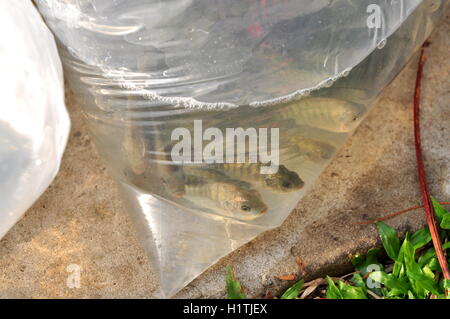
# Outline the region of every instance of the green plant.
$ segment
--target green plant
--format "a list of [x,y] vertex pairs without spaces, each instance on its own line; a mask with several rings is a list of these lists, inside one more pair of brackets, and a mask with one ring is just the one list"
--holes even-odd
[[231,266],[227,266],[227,273],[226,280],[227,290],[227,294],[229,299],[244,299],[247,297],[246,296],[239,281],[235,278],[234,272],[232,267]]
[[[366,256],[358,255],[353,256],[352,262],[358,272],[356,280],[352,279],[353,285],[338,281],[337,285],[328,277],[327,298],[334,299],[352,299],[362,297],[377,297],[387,299],[407,298],[412,299],[447,298],[445,291],[450,287],[450,282],[442,278],[442,273],[434,247],[428,247],[432,239],[428,228],[424,228],[411,235],[406,234],[402,242],[394,229],[382,222],[377,222],[377,228],[386,254],[392,262],[390,267],[385,267],[377,260],[378,250],[369,250]],[[442,229],[440,236],[444,250],[450,249],[450,242],[448,242],[450,226],[446,221],[450,221],[450,214],[434,199],[432,200],[436,215]],[[349,286],[353,286],[359,289],[357,293],[349,294]],[[375,271],[368,271],[376,268],[380,269]]]
[[[310,290],[307,295],[311,294],[319,285],[327,285],[325,297],[329,299],[365,299],[369,298],[392,299],[421,299],[436,298],[441,299],[448,298],[444,292],[450,288],[450,281],[443,279],[441,269],[434,248],[431,244],[431,236],[428,228],[421,229],[411,235],[407,233],[402,240],[396,230],[382,222],[377,222],[376,226],[385,251],[389,259],[383,263],[379,262],[380,249],[370,249],[365,255],[357,254],[351,257],[351,261],[355,269],[350,280],[334,279],[328,276],[322,281],[316,279],[320,284],[305,284],[303,280],[298,281],[283,293],[280,299],[296,299],[306,288]],[[444,250],[450,249],[450,213],[434,199],[432,199],[436,217],[441,227],[440,239]],[[229,299],[242,299],[246,298],[240,283],[235,277],[232,268],[227,266],[227,290]]]
[[303,287],[305,281],[301,280],[297,282],[288,289],[285,292],[280,298],[281,299],[293,299],[297,297],[300,293]]

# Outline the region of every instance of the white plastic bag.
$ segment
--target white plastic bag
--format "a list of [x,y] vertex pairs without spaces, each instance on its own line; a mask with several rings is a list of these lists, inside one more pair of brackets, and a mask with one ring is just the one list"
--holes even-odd
[[61,64],[52,35],[45,25],[31,1],[1,0],[0,5],[0,67],[2,71],[0,81],[0,240],[4,235],[47,188],[57,173],[68,136],[70,124],[64,101],[64,90]]

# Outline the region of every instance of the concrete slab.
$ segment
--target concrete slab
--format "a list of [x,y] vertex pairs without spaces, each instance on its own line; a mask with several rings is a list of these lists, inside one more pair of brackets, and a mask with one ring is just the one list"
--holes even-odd
[[[327,274],[337,274],[349,269],[348,255],[372,247],[378,243],[376,232],[373,226],[353,225],[358,221],[376,218],[385,214],[419,204],[421,200],[417,178],[412,131],[412,98],[417,61],[415,58],[385,91],[377,106],[326,170],[311,190],[281,227],[263,234],[210,268],[176,296],[186,298],[225,297],[225,265],[232,264],[250,296],[260,297],[267,288],[274,294],[286,288],[291,283],[275,279],[279,275],[293,274],[308,279]],[[73,123],[71,136],[59,175],[49,189],[0,243],[0,298],[151,298],[157,287],[156,278],[118,196],[114,183],[106,173],[93,148],[81,115],[72,95],[68,91],[67,100]],[[450,132],[448,125],[450,118],[449,100],[450,66],[448,51],[450,44],[450,16],[448,11],[446,17],[432,37],[423,84],[423,139],[426,168],[432,193],[440,200],[450,199]],[[402,231],[412,231],[424,225],[423,212],[417,211],[388,222]],[[67,267],[73,263],[81,267],[81,288],[69,288]]]

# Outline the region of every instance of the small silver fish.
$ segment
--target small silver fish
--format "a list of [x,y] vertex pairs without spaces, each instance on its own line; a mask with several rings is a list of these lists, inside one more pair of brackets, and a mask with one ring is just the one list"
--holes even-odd
[[196,197],[202,199],[208,199],[214,202],[217,206],[217,208],[224,210],[233,217],[245,220],[252,220],[267,212],[268,209],[266,205],[263,201],[259,193],[255,190],[244,188],[228,179],[222,180],[210,179],[210,180],[194,175],[185,175],[185,183],[186,196]]
[[226,163],[222,164],[213,164],[216,168],[221,169],[228,175],[232,177],[252,182],[276,192],[283,193],[300,190],[304,185],[304,183],[296,172],[288,170],[284,165],[280,165],[277,172],[273,174],[261,174],[261,167],[264,165],[260,163]]
[[304,125],[334,132],[349,132],[355,128],[364,111],[363,108],[351,103],[341,100],[318,97],[302,99],[286,108],[283,108],[279,113],[280,118],[285,119],[294,118],[298,125]]

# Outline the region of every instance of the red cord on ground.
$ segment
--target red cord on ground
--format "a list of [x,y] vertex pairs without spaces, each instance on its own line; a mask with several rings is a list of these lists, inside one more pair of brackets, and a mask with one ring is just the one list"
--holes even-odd
[[450,274],[447,261],[443,251],[437,226],[434,209],[431,200],[426,180],[422,154],[420,134],[420,107],[421,87],[421,83],[425,61],[425,53],[424,55],[425,48],[429,43],[425,43],[422,48],[420,56],[419,65],[417,72],[414,100],[414,128],[415,144],[418,172],[426,218],[432,239],[443,275],[445,280],[450,280]]
[[[374,220],[365,221],[353,223],[355,225],[367,225],[386,220],[391,219],[398,216],[411,211],[425,207],[422,205],[418,205],[420,206],[416,206],[409,208],[393,213],[389,214]],[[450,205],[450,202],[440,202],[441,205]]]

